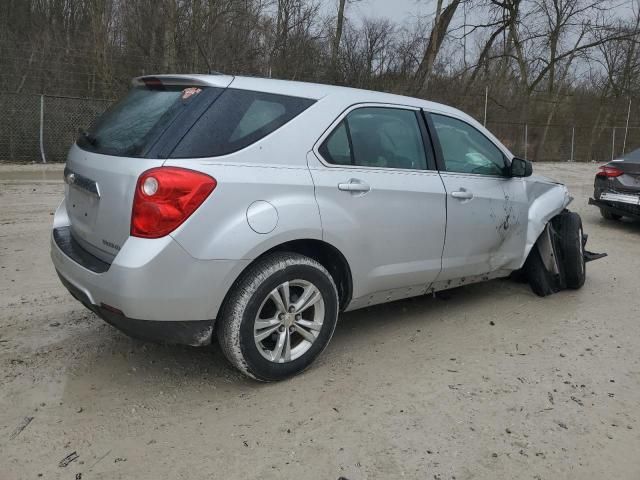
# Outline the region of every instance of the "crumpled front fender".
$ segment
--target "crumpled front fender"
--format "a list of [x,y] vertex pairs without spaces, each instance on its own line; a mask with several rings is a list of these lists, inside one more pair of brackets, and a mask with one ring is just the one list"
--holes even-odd
[[550,220],[564,210],[570,203],[572,199],[566,186],[558,183],[553,183],[545,181],[533,181],[527,183],[527,196],[530,200],[530,206],[528,216],[528,223],[524,256],[522,260],[523,265],[532,248]]

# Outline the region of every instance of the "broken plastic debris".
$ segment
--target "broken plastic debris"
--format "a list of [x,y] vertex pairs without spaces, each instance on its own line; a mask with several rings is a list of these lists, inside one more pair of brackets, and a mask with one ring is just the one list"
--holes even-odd
[[182,100],[186,100],[191,97],[200,93],[203,89],[195,87],[190,87],[183,90],[181,98]]
[[28,416],[23,419],[10,435],[9,439],[12,440],[18,436],[31,422],[34,418],[35,417],[29,416]]
[[76,451],[74,451],[62,459],[59,463],[59,467],[67,467],[70,463],[74,461],[79,457]]

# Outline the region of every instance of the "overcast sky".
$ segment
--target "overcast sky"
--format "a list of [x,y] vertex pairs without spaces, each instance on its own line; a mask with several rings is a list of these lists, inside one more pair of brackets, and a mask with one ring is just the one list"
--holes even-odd
[[[435,10],[436,0],[359,0],[347,6],[347,16],[352,20],[356,20],[367,16],[374,17],[385,17],[390,19],[395,22],[400,23],[405,19],[409,19],[421,15],[432,14]],[[618,0],[611,3],[617,6],[612,9],[618,15],[623,17],[632,14],[632,5],[637,5],[640,0]],[[338,0],[321,0],[326,13],[336,13]],[[475,14],[472,11],[470,15]]]
[[[419,14],[432,13],[435,5],[434,0],[361,0],[347,5],[347,16],[353,20],[367,16],[376,17],[384,17],[399,23],[405,19],[414,17]],[[322,0],[325,8],[327,12],[335,12],[337,8],[337,0]]]
[[[366,17],[377,18],[387,18],[398,25],[402,25],[406,22],[410,23],[416,18],[434,15],[437,0],[353,0],[347,6],[346,15],[349,20],[357,25],[361,19]],[[634,10],[640,9],[640,0],[612,0],[606,3],[612,16],[622,19],[630,19],[634,14]],[[466,18],[468,23],[485,23],[487,10],[485,7],[466,10]],[[320,0],[324,15],[336,15],[338,0]],[[454,18],[451,26],[460,27],[463,23],[463,8],[461,7]],[[460,54],[460,43],[449,45],[450,54],[455,56]],[[466,43],[469,50],[463,50],[470,53],[474,48],[475,43],[473,35]],[[580,68],[580,62],[575,62],[575,68]],[[480,29],[481,34],[485,31]]]

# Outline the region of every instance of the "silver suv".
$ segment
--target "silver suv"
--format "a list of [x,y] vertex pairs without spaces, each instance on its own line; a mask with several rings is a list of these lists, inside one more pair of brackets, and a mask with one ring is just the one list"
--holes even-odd
[[228,360],[245,374],[264,381],[280,380],[304,370],[324,350],[333,334],[339,311],[347,311],[522,272],[539,295],[582,286],[585,277],[584,240],[579,216],[565,210],[571,199],[565,186],[531,174],[531,163],[513,156],[492,134],[469,116],[453,108],[413,98],[333,86],[219,75],[164,75],[134,79],[131,92],[82,134],[70,151],[65,170],[65,198],[55,213],[51,245],[52,260],[61,280],[75,298],[112,325],[134,337],[203,346],[216,336]]

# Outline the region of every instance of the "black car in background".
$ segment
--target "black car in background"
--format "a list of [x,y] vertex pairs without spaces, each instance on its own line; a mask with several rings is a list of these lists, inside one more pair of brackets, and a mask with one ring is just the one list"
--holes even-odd
[[599,207],[603,218],[610,220],[618,220],[623,217],[631,217],[640,219],[640,149],[627,154],[621,159],[614,160],[600,167],[596,175],[594,185],[594,198],[589,198],[589,204]]

